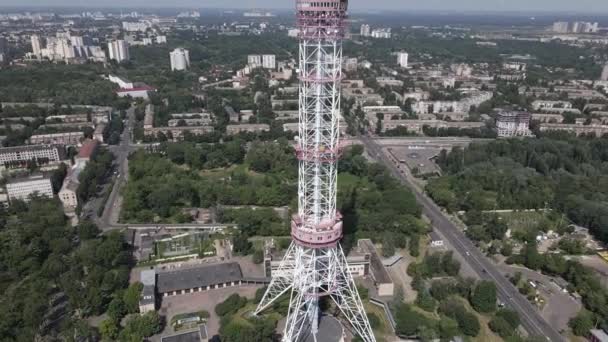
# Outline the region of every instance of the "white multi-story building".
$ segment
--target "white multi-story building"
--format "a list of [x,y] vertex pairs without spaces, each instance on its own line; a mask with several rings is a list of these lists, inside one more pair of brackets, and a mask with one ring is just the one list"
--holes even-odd
[[568,32],[569,24],[568,22],[554,22],[553,25],[552,31],[558,33],[566,33]]
[[256,67],[260,67],[262,64],[262,59],[260,55],[248,55],[247,59],[247,63],[249,67],[250,66],[254,68]]
[[50,162],[58,162],[65,159],[65,149],[63,146],[51,145],[27,145],[23,146],[0,148],[0,164],[4,164],[14,162],[26,162],[32,160],[47,160]]
[[31,38],[31,42],[33,54],[40,58],[42,57],[42,47],[41,40],[40,36],[36,35],[32,35]]
[[70,36],[70,41],[72,46],[76,47],[85,45],[84,40],[82,36]]
[[130,59],[129,48],[127,42],[123,40],[116,40],[108,43],[109,59],[114,60],[120,63],[121,62],[126,61]]
[[148,23],[144,22],[123,22],[122,25],[123,29],[129,32],[146,32],[149,27],[150,27]]
[[190,66],[190,62],[189,51],[185,49],[181,48],[177,48],[170,53],[170,57],[171,69],[173,71],[180,71],[187,70]]
[[364,37],[366,37],[370,36],[371,32],[371,28],[370,27],[368,24],[362,24],[360,28],[360,35]]
[[373,38],[390,39],[392,35],[390,27],[385,29],[376,29],[371,32],[371,37]]
[[36,176],[32,176],[28,178],[14,180],[7,183],[6,187],[9,200],[20,200],[29,201],[31,195],[38,194],[36,195],[52,198],[53,194],[52,186],[50,178],[40,175]]
[[409,54],[406,52],[399,52],[397,55],[397,61],[400,67],[401,66],[403,68],[408,68],[408,66]]
[[275,69],[276,67],[276,56],[274,55],[262,55],[262,67],[266,69]]
[[499,137],[516,137],[531,136],[532,134],[529,128],[529,124],[531,116],[531,114],[523,112],[503,112],[498,115],[496,122],[497,129]]
[[161,36],[157,36],[156,39],[156,43],[159,44],[166,44],[167,42],[167,37],[163,35]]

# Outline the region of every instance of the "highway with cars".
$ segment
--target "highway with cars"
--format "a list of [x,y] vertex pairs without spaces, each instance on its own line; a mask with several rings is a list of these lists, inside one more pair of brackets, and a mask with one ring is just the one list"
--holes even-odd
[[360,140],[364,145],[368,154],[374,159],[384,164],[393,175],[401,182],[411,188],[416,197],[417,201],[423,208],[423,212],[431,221],[436,232],[440,234],[452,247],[470,266],[481,279],[490,280],[496,283],[498,299],[509,308],[519,312],[523,328],[532,336],[543,336],[549,341],[564,341],[568,340],[545,321],[536,307],[531,304],[510,282],[480,250],[457,228],[434,202],[415,186],[411,182],[410,180],[384,152],[381,146],[369,136],[359,136]]

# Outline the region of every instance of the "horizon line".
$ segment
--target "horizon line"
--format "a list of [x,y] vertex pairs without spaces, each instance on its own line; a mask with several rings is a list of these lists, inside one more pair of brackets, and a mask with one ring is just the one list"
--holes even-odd
[[[524,11],[515,9],[511,10],[492,10],[458,9],[454,8],[442,9],[407,9],[401,8],[397,9],[385,8],[378,9],[372,8],[359,8],[355,10],[349,10],[350,13],[358,13],[379,14],[384,12],[399,13],[441,13],[476,14],[514,14],[530,16],[538,15],[565,14],[569,14],[569,16],[583,15],[592,16],[608,16],[608,11],[602,12],[576,12],[572,10],[565,9],[555,10],[532,10]],[[201,10],[205,9],[218,10],[240,10],[244,11],[248,10],[271,11],[288,11],[294,9],[291,7],[245,7],[241,6],[237,7],[207,6],[200,7],[192,6],[120,6],[110,5],[106,6],[70,5],[55,4],[57,5],[4,5],[0,4],[0,9],[87,9],[110,10],[138,9],[157,10]]]

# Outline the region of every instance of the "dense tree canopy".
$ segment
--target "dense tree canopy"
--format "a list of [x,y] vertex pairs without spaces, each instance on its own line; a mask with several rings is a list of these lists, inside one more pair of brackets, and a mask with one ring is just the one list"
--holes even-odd
[[596,139],[570,138],[566,140],[544,139],[502,140],[484,144],[474,144],[465,150],[456,148],[450,153],[441,152],[438,162],[447,175],[433,180],[427,186],[428,192],[436,202],[451,211],[465,210],[520,209],[541,209],[549,206],[567,215],[569,219],[578,224],[590,228],[592,233],[603,242],[608,240],[608,138]]
[[[123,241],[122,235],[118,232],[99,237],[94,234],[80,234],[90,229],[71,228],[66,221],[59,201],[46,199],[35,199],[27,205],[11,207],[10,211],[1,213],[6,223],[0,230],[0,241],[2,245],[0,252],[0,302],[11,305],[0,305],[0,335],[9,340],[22,341],[32,341],[37,334],[52,336],[75,333],[71,327],[78,323],[76,318],[101,314],[106,310],[115,293],[125,288],[128,281],[131,257]],[[64,323],[60,324],[51,323],[58,318]],[[82,332],[88,334],[84,328]]]

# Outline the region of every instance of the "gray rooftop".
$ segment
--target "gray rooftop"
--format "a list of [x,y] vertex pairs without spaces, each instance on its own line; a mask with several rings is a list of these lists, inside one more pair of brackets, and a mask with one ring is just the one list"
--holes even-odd
[[189,268],[173,271],[158,273],[157,282],[157,289],[159,293],[163,293],[212,285],[220,284],[235,281],[239,281],[243,279],[241,269],[239,264],[235,262],[216,264],[201,267]]
[[163,337],[161,338],[161,342],[198,342],[205,341],[207,340],[202,340],[198,329],[197,331],[192,331],[174,335],[170,336]]
[[154,286],[156,281],[155,277],[157,272],[153,269],[148,269],[146,270],[142,270],[141,273],[141,282],[143,285]]
[[367,239],[362,239],[358,241],[359,247],[366,251],[370,254],[370,266],[372,274],[376,282],[380,284],[385,284],[393,282],[388,272],[385,268],[380,258],[377,253],[376,249],[371,240]]
[[606,332],[600,329],[592,329],[591,328],[590,333],[594,338],[595,336],[595,340],[601,342],[608,342],[608,334],[606,334]]

